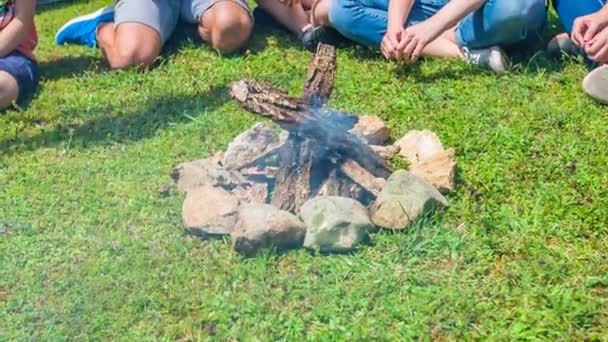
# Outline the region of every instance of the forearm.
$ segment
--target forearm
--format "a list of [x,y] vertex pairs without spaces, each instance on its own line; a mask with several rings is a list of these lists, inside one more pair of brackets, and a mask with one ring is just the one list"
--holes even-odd
[[388,21],[387,31],[395,31],[399,30],[403,28],[404,24],[408,17],[415,2],[415,0],[389,0]]
[[451,0],[438,13],[428,20],[433,21],[437,26],[441,28],[441,33],[453,27],[461,20],[469,14],[481,8],[487,0]]
[[26,37],[27,33],[27,26],[18,18],[14,18],[4,29],[0,30],[0,57],[4,57],[14,51]]

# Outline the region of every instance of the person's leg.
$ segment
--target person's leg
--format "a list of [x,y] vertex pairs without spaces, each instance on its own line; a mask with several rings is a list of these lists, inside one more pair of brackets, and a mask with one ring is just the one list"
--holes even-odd
[[119,0],[114,7],[107,7],[93,13],[76,18],[70,21],[59,30],[56,36],[56,42],[60,44],[69,43],[84,44],[92,47],[99,46],[107,59],[111,68],[119,69],[137,66],[150,66],[159,54],[162,46],[175,28],[179,14],[179,2],[175,0]]
[[340,0],[303,0],[304,8],[310,10],[310,18],[312,26],[320,26],[331,27],[331,23],[329,19],[329,13],[331,6],[332,2],[338,1]]
[[17,51],[15,51],[4,57],[0,58],[0,109],[5,109],[16,103],[21,104],[28,100],[34,93],[39,80],[38,69],[37,63],[29,59]]
[[[374,48],[378,48],[386,31],[388,19],[388,0],[334,0],[329,3],[329,24],[347,37],[364,45]],[[422,51],[423,56],[432,57],[459,58],[463,56],[457,44],[444,36],[440,36]],[[446,3],[445,1],[430,1],[418,0],[415,4],[405,26],[411,26],[421,22],[431,17],[439,11]]]
[[568,33],[571,33],[574,22],[577,18],[597,12],[605,5],[606,1],[604,0],[578,0],[574,1],[570,0],[553,0],[553,4],[561,22]]
[[[554,0],[553,5],[557,13],[560,20],[567,32],[556,36],[549,42],[547,50],[551,56],[559,57],[563,54],[572,56],[576,56],[580,54],[584,55],[584,51],[576,46],[570,38],[574,22],[577,18],[597,12],[605,5],[606,0],[579,0],[575,1],[559,0]],[[591,68],[595,66],[594,62],[585,57],[586,64]]]
[[309,24],[309,18],[303,7],[301,2],[298,0],[293,1],[292,5],[290,6],[283,4],[277,0],[258,0],[257,2],[259,6],[293,34],[299,36]]
[[250,37],[253,27],[253,18],[246,2],[239,0],[223,0],[219,1],[215,0],[211,1],[207,0],[184,0],[192,5],[194,17],[198,19],[198,30],[202,39],[207,42],[215,49],[224,54],[230,53],[243,47]]
[[17,100],[19,95],[19,89],[17,80],[11,74],[6,71],[0,70],[0,109],[5,109],[12,106]]
[[352,40],[363,45],[373,48],[379,48],[383,37],[386,33],[388,18],[388,0],[335,0],[330,3],[328,17],[330,25],[343,35]]
[[119,0],[115,7],[115,18],[113,23],[104,23],[99,26],[97,34],[98,44],[112,69],[123,69],[133,67],[150,67],[159,55],[164,44],[175,28],[179,15],[179,3],[174,0]]
[[536,33],[543,27],[546,20],[546,11],[545,0],[488,0],[483,7],[468,16],[458,24],[454,33],[449,39],[455,41],[459,46],[474,49],[509,45],[520,42]]
[[113,23],[102,24],[99,28],[98,33],[98,44],[112,69],[124,69],[134,67],[147,67],[153,64],[153,63],[160,53],[162,46],[160,34],[155,30],[148,26],[140,23],[126,22],[115,26]]

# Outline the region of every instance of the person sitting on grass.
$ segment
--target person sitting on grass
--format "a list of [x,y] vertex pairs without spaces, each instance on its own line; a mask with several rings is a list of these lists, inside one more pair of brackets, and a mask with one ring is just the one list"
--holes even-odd
[[112,69],[121,69],[135,67],[147,67],[152,65],[161,52],[161,48],[173,32],[180,17],[185,22],[198,25],[198,31],[202,39],[210,44],[215,49],[224,54],[230,53],[244,46],[252,32],[253,18],[245,0],[118,0],[114,6],[108,6],[90,14],[78,17],[65,24],[56,34],[55,40],[58,45],[69,43],[85,45],[92,47],[99,46]]
[[0,109],[5,109],[16,103],[20,103],[30,98],[34,93],[39,80],[38,67],[33,52],[37,44],[37,34],[34,20],[36,0],[2,0],[0,4]]
[[557,50],[567,54],[576,54],[581,53],[585,56],[587,63],[592,70],[583,81],[583,90],[591,97],[601,103],[608,104],[608,7],[605,0],[554,0],[553,4],[563,25],[568,33],[558,35],[549,43],[550,50]]
[[384,56],[389,59],[411,63],[417,61],[422,56],[453,58],[465,60],[488,68],[496,72],[504,72],[509,66],[509,60],[500,46],[510,45],[524,40],[541,29],[546,21],[546,0],[378,0],[341,0],[332,2],[329,13],[329,23],[346,37],[373,48],[380,48]]
[[336,45],[345,39],[333,29],[329,27],[329,7],[332,0],[257,0],[259,7],[256,12],[261,10],[267,13],[287,29],[299,40],[303,47],[311,51],[316,50],[318,44],[323,43],[332,45]]

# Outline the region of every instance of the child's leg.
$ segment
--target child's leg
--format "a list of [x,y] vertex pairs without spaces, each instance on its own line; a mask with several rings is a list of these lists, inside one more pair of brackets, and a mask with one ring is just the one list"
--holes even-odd
[[15,102],[19,103],[29,99],[34,94],[39,80],[37,63],[24,56],[22,53],[15,51],[4,57],[0,58],[0,109],[4,109],[12,106]]
[[241,48],[245,45],[249,38],[253,29],[253,18],[247,4],[244,0],[182,0],[181,16],[184,21],[198,25],[198,31],[202,39],[207,42],[215,49],[224,54],[230,53]]
[[300,35],[305,28],[309,25],[309,18],[303,6],[298,0],[293,1],[291,6],[284,5],[277,0],[258,0],[257,2],[260,7],[274,18],[296,36]]
[[520,42],[534,34],[542,28],[546,20],[546,11],[545,0],[499,0],[492,2],[488,2],[481,8],[468,16],[459,23],[453,35],[446,35],[448,39],[456,42],[461,46],[473,49],[485,48],[497,45],[503,46]]
[[10,74],[6,71],[0,70],[0,109],[5,109],[13,105],[17,100],[19,96],[19,89],[17,80]]
[[98,30],[98,44],[112,69],[122,69],[134,67],[146,67],[151,66],[160,53],[162,47],[161,38],[158,32],[148,26],[142,24],[129,22],[115,26],[114,23],[105,23],[101,25]]
[[331,25],[333,27],[344,36],[358,43],[374,48],[379,48],[382,40],[386,32],[388,20],[388,0],[341,0],[337,1],[332,1],[330,5],[328,18]]
[[606,1],[604,0],[578,0],[574,1],[570,0],[553,0],[553,4],[558,14],[560,20],[569,34],[572,30],[574,21],[579,17],[585,16],[599,11],[605,5]]
[[172,33],[176,25],[179,14],[179,4],[172,0],[161,0],[157,1],[147,0],[121,0],[116,4],[114,22],[99,24],[97,31],[97,40],[99,45],[112,68],[119,69],[142,66],[147,67],[153,63],[160,53],[162,46]]
[[[559,35],[553,38],[549,45],[554,50],[560,51],[560,43],[570,48],[566,52],[574,55],[580,53],[584,54],[584,51],[575,46],[573,42],[569,39],[569,35],[572,31],[574,22],[577,18],[597,12],[602,9],[606,2],[605,0],[579,0],[575,1],[559,0],[554,0],[553,4],[561,22],[566,29],[568,35]],[[585,60],[588,67],[592,68],[596,66],[596,63],[585,57]],[[555,48],[556,44],[559,48]]]
[[[388,0],[334,0],[329,3],[329,23],[345,36],[353,40],[370,47],[378,48],[386,32],[388,17]],[[448,38],[447,34],[431,42],[422,52],[422,56],[454,58],[461,57],[460,49],[456,43]],[[437,13],[447,2],[435,1],[416,1],[408,20],[404,25],[410,26],[422,22]]]
[[56,43],[60,45],[68,43],[86,45],[92,47],[100,47],[112,68],[119,69],[137,66],[150,66],[159,54],[163,44],[173,31],[176,25],[179,14],[179,0],[118,0],[114,6],[108,6],[92,13],[83,15],[71,20],[60,28],[55,38]]
[[[332,27],[329,19],[329,13],[332,2],[338,0],[303,0],[303,4],[305,9],[307,9],[311,12],[310,16],[315,26],[321,26]],[[310,4],[306,3],[310,1]]]

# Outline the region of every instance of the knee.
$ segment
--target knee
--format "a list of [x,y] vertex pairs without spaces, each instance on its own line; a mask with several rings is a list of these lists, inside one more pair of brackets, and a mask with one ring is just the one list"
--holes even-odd
[[0,109],[4,109],[8,108],[14,104],[17,100],[19,95],[19,88],[16,80],[3,77],[0,81]]
[[152,65],[158,56],[158,51],[154,47],[143,44],[134,44],[131,42],[128,44],[121,44],[116,47],[116,53],[111,60],[109,57],[110,66],[114,69],[122,69],[142,67],[148,67]]
[[341,32],[351,27],[354,16],[352,10],[353,6],[351,1],[337,0],[332,0],[329,7],[329,11],[328,16],[330,25],[336,29]]
[[250,37],[253,27],[252,20],[248,12],[239,5],[231,3],[225,3],[231,7],[230,10],[218,11],[213,21],[213,25],[209,29],[211,33],[211,46],[215,49],[219,50],[222,54],[228,54],[243,47]]
[[545,0],[509,0],[499,2],[500,5],[497,6],[496,11],[500,19],[501,24],[503,25],[521,28],[522,27],[534,29],[538,29],[544,24],[546,17],[546,9]]
[[493,30],[496,30],[498,36],[497,40],[502,44],[513,44],[529,38],[535,32],[539,32],[544,25],[546,18],[546,9],[544,0],[509,0],[505,1],[499,1],[495,3],[491,13],[491,19]]

